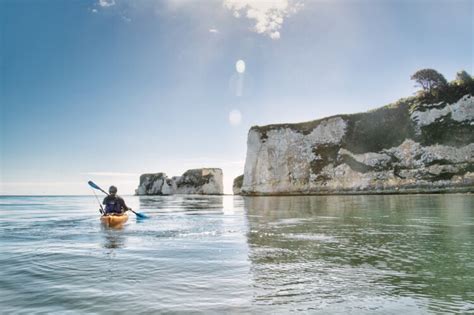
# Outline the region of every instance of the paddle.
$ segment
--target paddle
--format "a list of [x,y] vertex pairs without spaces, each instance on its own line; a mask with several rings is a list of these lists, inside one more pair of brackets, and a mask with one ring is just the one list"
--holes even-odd
[[[99,190],[105,194],[109,196],[109,194],[92,181],[88,181],[88,184],[93,188]],[[127,209],[129,210],[135,214],[138,218],[141,218],[144,219],[149,217],[144,214],[135,212],[135,211],[130,208]]]
[[93,191],[93,195],[94,194],[96,199],[99,204],[100,210],[99,208],[99,212],[103,215],[105,214],[104,208],[103,208],[101,203],[97,195],[93,189],[90,189]]

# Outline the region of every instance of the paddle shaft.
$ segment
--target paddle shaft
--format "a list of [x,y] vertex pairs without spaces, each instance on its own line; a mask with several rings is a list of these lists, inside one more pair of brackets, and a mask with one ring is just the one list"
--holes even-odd
[[101,188],[97,186],[99,190],[108,196],[109,196],[109,193],[108,193]]
[[105,212],[99,199],[98,198],[98,197],[93,189],[92,190],[95,196],[97,201],[98,201],[100,208],[100,213],[102,214],[106,213]]

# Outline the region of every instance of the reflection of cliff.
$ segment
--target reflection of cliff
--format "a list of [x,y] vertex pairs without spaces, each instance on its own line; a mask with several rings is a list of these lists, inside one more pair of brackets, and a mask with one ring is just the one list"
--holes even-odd
[[205,213],[210,211],[214,212],[218,211],[220,213],[222,212],[223,204],[223,196],[210,196],[188,195],[175,195],[173,196],[139,196],[140,209],[148,213],[159,212],[183,212],[191,214]]
[[[323,307],[316,302],[323,300],[353,307],[367,307],[363,298],[406,295],[425,298],[426,307],[437,307],[430,304],[434,298],[443,301],[448,305],[457,298],[469,299],[470,288],[474,287],[473,269],[471,265],[474,255],[471,249],[474,230],[474,199],[468,195],[434,195],[428,196],[413,195],[407,196],[391,195],[375,196],[366,196],[245,197],[249,228],[248,239],[252,275],[257,294],[256,303],[295,303],[303,309]],[[352,305],[357,299],[361,305]]]
[[235,182],[234,190],[245,195],[379,193],[474,191],[474,100],[473,93],[458,96],[455,101],[444,101],[428,104],[417,98],[402,99],[396,103],[364,113],[336,116],[298,124],[284,124],[252,127],[248,133],[247,152],[243,182]]

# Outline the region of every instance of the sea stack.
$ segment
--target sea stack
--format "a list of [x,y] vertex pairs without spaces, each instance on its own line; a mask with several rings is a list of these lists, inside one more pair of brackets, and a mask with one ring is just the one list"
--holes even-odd
[[221,169],[217,168],[201,168],[188,170],[182,175],[169,178],[163,173],[144,174],[140,176],[140,182],[139,186],[136,190],[136,195],[162,195],[185,194],[214,195],[223,195],[223,173]]

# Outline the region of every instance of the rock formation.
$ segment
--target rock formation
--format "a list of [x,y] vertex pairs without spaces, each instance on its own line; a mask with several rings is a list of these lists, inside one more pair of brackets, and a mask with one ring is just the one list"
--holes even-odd
[[459,96],[431,103],[425,102],[418,97],[408,98],[369,112],[349,115],[339,115],[323,119],[297,124],[284,124],[252,127],[248,133],[246,162],[241,193],[246,195],[309,194],[374,193],[398,193],[474,191],[474,103],[473,92]]
[[243,183],[243,179],[244,175],[239,175],[241,176],[236,177],[233,182],[233,194],[236,195],[240,195]]
[[170,179],[164,173],[144,174],[140,176],[140,182],[139,186],[136,190],[136,195],[161,195],[184,194],[218,195],[223,194],[223,174],[221,169],[215,168],[204,168],[200,169],[194,169],[186,171],[182,176],[175,176]]

